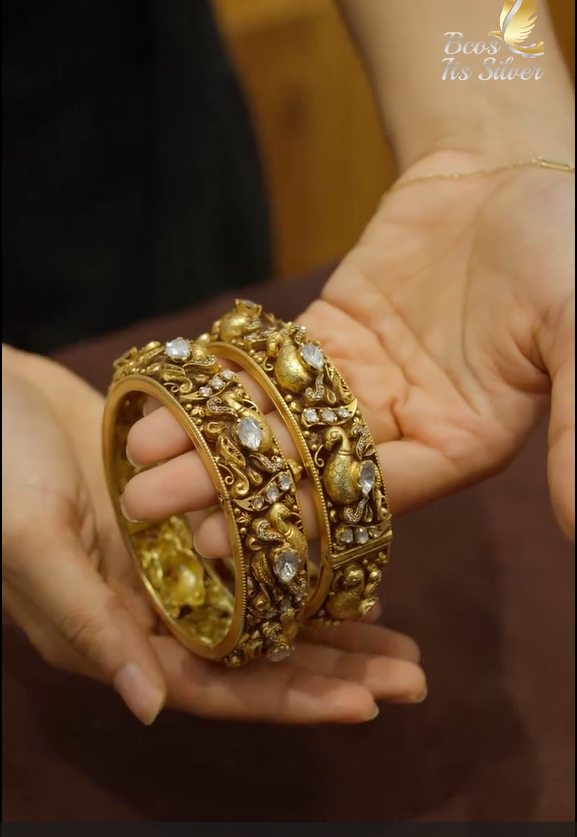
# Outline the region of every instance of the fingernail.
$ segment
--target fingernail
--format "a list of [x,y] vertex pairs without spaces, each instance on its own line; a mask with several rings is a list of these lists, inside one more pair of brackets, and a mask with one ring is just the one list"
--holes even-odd
[[138,523],[142,522],[142,521],[132,518],[127,514],[125,507],[125,500],[124,496],[121,496],[120,501],[120,508],[123,515],[128,521],[134,523]]
[[414,700],[415,705],[416,704],[421,704],[425,702],[428,696],[428,690],[426,687],[425,689],[418,698]]
[[125,451],[125,455],[127,460],[134,468],[138,467],[138,465],[133,459],[131,455],[128,447],[126,447]]
[[131,711],[142,723],[148,726],[152,724],[162,709],[164,702],[164,693],[152,684],[137,664],[131,663],[123,667],[114,677],[113,686]]
[[379,716],[380,712],[380,710],[376,703],[370,715],[366,718],[366,722],[369,722],[374,720]]

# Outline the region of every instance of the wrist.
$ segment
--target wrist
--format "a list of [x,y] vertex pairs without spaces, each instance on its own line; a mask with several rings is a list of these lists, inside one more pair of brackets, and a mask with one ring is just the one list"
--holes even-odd
[[[380,75],[376,91],[384,121],[402,171],[421,157],[440,151],[459,151],[473,155],[485,165],[498,165],[505,162],[539,156],[567,161],[574,161],[575,106],[574,87],[557,44],[552,27],[542,20],[541,29],[547,45],[545,54],[537,59],[505,57],[501,47],[496,57],[458,55],[461,64],[467,64],[467,78],[452,80],[441,66],[435,73],[431,57],[429,64],[412,73],[404,87],[395,88],[387,84],[387,75]],[[491,60],[502,65],[509,61],[515,78],[491,78],[483,60]],[[519,74],[524,72],[529,76],[524,79]]]
[[572,96],[566,97],[563,106],[559,107],[554,103],[545,104],[534,99],[528,101],[506,102],[472,96],[467,108],[463,109],[459,118],[454,119],[451,114],[440,114],[426,125],[427,130],[411,130],[413,139],[403,142],[402,133],[396,149],[401,171],[419,160],[439,152],[459,153],[472,158],[478,165],[487,166],[498,165],[538,157],[566,163],[573,163],[575,156],[574,102]]

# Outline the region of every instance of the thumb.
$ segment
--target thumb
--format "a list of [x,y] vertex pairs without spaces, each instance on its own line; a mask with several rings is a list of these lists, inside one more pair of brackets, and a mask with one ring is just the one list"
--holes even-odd
[[565,309],[554,334],[550,335],[549,350],[542,352],[552,380],[552,398],[549,437],[548,472],[550,490],[554,510],[560,525],[565,534],[574,542],[575,538],[575,322],[574,299]]
[[[75,533],[71,530],[52,532],[40,531],[37,524],[20,543],[17,556],[3,561],[8,581],[31,602],[53,629],[104,679],[115,688],[130,710],[146,725],[152,723],[162,708],[166,695],[166,684],[160,663],[147,636],[121,601],[105,583],[91,563]],[[45,651],[49,662],[59,666],[58,655]]]

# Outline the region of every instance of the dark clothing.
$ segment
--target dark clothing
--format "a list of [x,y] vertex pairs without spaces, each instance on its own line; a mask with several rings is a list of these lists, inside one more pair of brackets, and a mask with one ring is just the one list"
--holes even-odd
[[218,292],[269,278],[270,262],[267,210],[254,141],[238,85],[222,46],[208,1],[190,0],[3,0],[3,340],[25,349],[48,352],[60,345],[117,328],[136,320],[185,307]]

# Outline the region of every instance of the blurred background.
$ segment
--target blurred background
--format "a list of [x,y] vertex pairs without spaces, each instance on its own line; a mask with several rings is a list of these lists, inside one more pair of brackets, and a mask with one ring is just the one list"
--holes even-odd
[[[391,157],[383,140],[366,78],[332,0],[2,0],[3,91],[2,258],[3,340],[26,350],[48,353],[60,346],[120,328],[136,321],[195,305],[215,294],[276,278],[289,279],[339,259],[353,245],[394,175]],[[574,68],[574,0],[549,0],[568,63]]]
[[[332,0],[214,0],[220,26],[247,96],[263,158],[271,204],[273,231],[275,276],[283,277],[298,275],[343,256],[355,242],[394,175],[392,161],[381,132],[365,74]],[[575,59],[575,0],[548,0],[566,59],[574,75]]]

